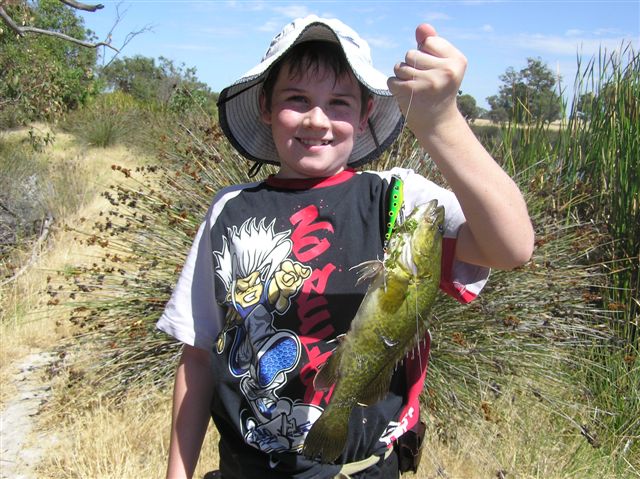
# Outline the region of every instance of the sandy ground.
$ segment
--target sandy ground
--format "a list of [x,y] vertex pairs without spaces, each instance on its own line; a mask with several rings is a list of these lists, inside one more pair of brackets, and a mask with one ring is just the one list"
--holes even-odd
[[42,457],[46,449],[55,442],[55,437],[47,432],[37,431],[36,425],[38,413],[50,396],[51,388],[42,378],[47,369],[54,361],[56,357],[51,353],[42,352],[30,354],[17,364],[10,379],[12,389],[16,391],[13,397],[9,398],[3,408],[0,421],[0,478],[23,479],[36,478],[35,467]]

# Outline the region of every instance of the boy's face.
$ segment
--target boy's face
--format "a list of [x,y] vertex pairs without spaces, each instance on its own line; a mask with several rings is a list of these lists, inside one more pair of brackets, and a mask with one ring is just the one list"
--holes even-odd
[[280,170],[276,176],[283,178],[311,178],[332,176],[344,170],[354,145],[356,135],[364,131],[372,104],[370,100],[365,111],[365,115],[361,115],[361,94],[359,85],[351,73],[336,79],[332,71],[322,67],[316,72],[308,72],[299,77],[292,78],[288,65],[284,64],[281,68],[274,86],[271,101],[271,109],[267,112],[265,99],[261,98],[262,121],[271,126],[273,138],[280,160]]

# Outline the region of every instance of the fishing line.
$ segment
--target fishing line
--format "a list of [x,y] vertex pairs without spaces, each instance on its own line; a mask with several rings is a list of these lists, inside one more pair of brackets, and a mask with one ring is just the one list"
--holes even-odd
[[422,367],[421,348],[420,341],[421,343],[419,323],[418,298],[417,284],[415,284],[415,301],[416,321],[416,330],[418,354],[420,369],[422,373]]
[[[414,94],[414,89],[412,85],[409,101],[407,106],[407,110],[406,115],[404,119],[402,128],[401,133],[402,134],[407,123],[411,107]],[[418,57],[417,55],[414,61],[413,68],[415,71],[417,68],[417,63]],[[423,42],[417,44],[417,48],[418,52],[421,52],[421,46],[425,43]],[[412,82],[415,82],[416,77],[414,72],[412,78]]]
[[[398,158],[401,150],[401,146],[403,146],[404,138],[403,139],[405,129],[407,124],[407,120],[411,109],[414,93],[414,89],[412,85],[411,89],[409,101],[407,107],[406,113],[403,118],[402,124],[398,138],[401,140],[397,143],[396,154],[396,159]],[[417,67],[417,61],[418,59],[416,55],[413,66],[414,71]],[[424,42],[416,44],[418,51],[422,51],[420,49]],[[415,80],[415,74],[413,74],[411,80],[413,83]]]

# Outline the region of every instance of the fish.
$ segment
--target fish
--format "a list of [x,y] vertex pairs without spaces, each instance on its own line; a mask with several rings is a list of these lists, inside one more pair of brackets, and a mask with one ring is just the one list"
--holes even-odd
[[[302,452],[305,456],[324,463],[335,462],[344,450],[347,441],[349,417],[354,407],[375,404],[388,393],[393,371],[409,352],[413,350],[424,337],[431,318],[430,311],[439,291],[444,217],[444,207],[433,200],[415,208],[402,223],[394,228],[383,260],[362,263],[358,268],[370,283],[362,302],[346,334],[339,338],[339,345],[314,377],[314,388],[323,392],[334,386],[331,397],[320,417],[313,423],[305,439]],[[381,263],[382,267],[376,268],[369,263]]]

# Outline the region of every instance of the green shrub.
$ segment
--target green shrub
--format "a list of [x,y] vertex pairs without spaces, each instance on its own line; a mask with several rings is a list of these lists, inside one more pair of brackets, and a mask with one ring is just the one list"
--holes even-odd
[[106,148],[110,146],[127,142],[140,128],[143,116],[136,100],[128,94],[117,92],[99,95],[85,107],[73,112],[69,113],[61,125],[62,129],[74,135],[88,146]]

